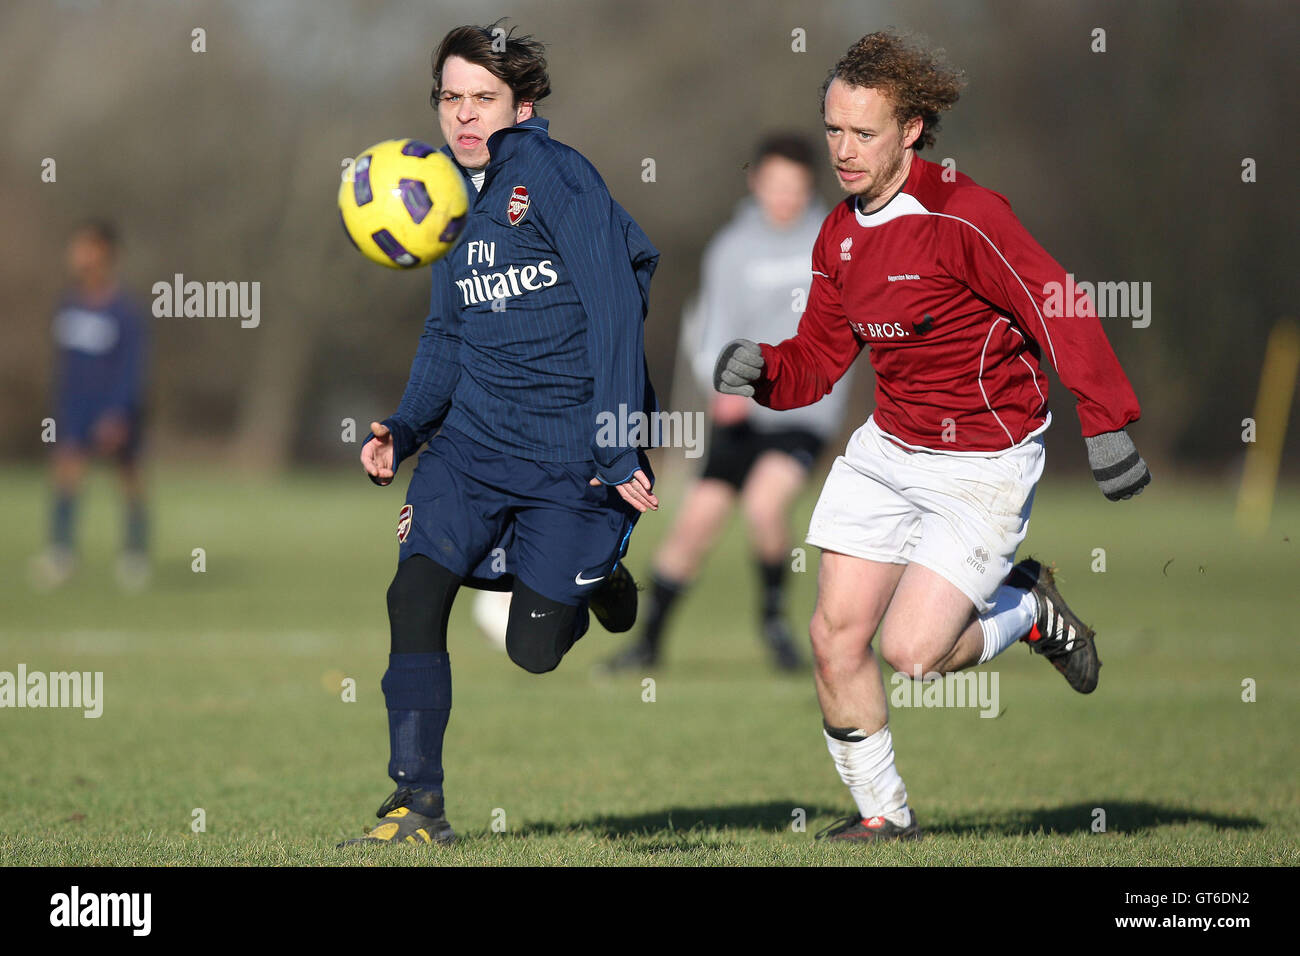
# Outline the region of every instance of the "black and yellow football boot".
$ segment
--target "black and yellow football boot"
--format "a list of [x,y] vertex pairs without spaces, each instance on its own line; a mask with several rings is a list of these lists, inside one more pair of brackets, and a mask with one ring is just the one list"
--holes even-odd
[[420,845],[431,844],[450,845],[458,839],[446,818],[441,794],[434,791],[404,788],[396,790],[381,806],[375,815],[384,822],[372,828],[367,828],[366,835],[340,843],[339,848],[357,844]]

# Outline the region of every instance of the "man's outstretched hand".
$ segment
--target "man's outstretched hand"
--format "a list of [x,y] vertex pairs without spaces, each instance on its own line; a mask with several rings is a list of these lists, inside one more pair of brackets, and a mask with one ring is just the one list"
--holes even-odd
[[[614,486],[626,502],[642,513],[648,510],[658,510],[658,499],[651,491],[651,483],[647,477],[641,469],[637,469],[631,478],[624,482]],[[599,478],[592,478],[588,484],[594,486],[602,484]]]
[[366,472],[376,484],[385,485],[391,483],[395,474],[393,468],[394,444],[393,437],[389,429],[379,422],[372,422],[370,426],[371,433],[374,437],[363,444],[360,453],[361,462]]
[[746,339],[736,339],[724,346],[715,364],[713,382],[716,392],[752,397],[755,393],[754,383],[762,376],[765,364],[761,349],[758,344]]

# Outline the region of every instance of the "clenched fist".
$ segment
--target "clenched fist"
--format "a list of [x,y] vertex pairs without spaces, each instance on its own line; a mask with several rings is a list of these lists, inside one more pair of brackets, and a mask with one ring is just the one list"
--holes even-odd
[[1130,498],[1140,493],[1151,480],[1150,471],[1125,430],[1120,430],[1085,438],[1090,466],[1103,494],[1110,500],[1115,501]]
[[759,345],[747,339],[736,339],[726,345],[718,356],[714,372],[714,388],[721,393],[753,397],[755,393],[754,383],[761,378],[765,363]]

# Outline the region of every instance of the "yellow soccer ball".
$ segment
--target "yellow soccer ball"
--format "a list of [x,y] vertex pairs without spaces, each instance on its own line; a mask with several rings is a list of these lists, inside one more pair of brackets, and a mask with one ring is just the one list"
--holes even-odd
[[338,202],[344,230],[358,250],[369,259],[392,269],[409,269],[429,265],[449,252],[456,244],[465,225],[468,211],[468,197],[462,175],[450,158],[417,139],[386,140],[361,153],[339,187]]

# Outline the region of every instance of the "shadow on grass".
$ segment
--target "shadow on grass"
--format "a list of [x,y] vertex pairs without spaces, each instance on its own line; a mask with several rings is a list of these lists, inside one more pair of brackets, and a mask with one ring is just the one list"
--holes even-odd
[[[655,837],[662,843],[665,832],[681,835],[685,839],[692,832],[726,829],[747,830],[757,829],[777,831],[788,830],[795,819],[793,812],[798,808],[805,811],[808,823],[822,817],[840,816],[845,809],[803,804],[792,800],[741,805],[701,807],[678,807],[632,815],[603,815],[565,825],[546,822],[530,823],[510,833],[517,836],[587,833],[608,838]],[[671,844],[672,848],[691,849],[710,846],[702,842],[691,841],[685,845]]]
[[[585,833],[611,839],[630,839],[647,844],[634,849],[673,851],[716,848],[721,845],[696,838],[702,831],[745,830],[790,831],[795,808],[803,808],[809,834],[847,811],[845,806],[802,805],[796,800],[726,806],[676,807],[634,815],[601,815],[567,824],[544,822],[530,823],[510,833],[515,837]],[[1222,830],[1260,829],[1266,824],[1253,817],[1216,814],[1150,802],[1101,801],[1046,808],[1012,809],[968,817],[931,816],[920,821],[925,832],[934,835],[1007,837],[1041,833],[1066,835],[1092,833],[1095,808],[1104,809],[1107,833],[1136,834],[1171,826],[1203,823]]]
[[1128,834],[1142,833],[1165,827],[1192,824],[1207,824],[1217,829],[1240,830],[1262,828],[1265,824],[1254,817],[1214,814],[1187,808],[1141,801],[1118,801],[1098,800],[1093,802],[1032,809],[1014,809],[973,817],[938,818],[921,824],[931,834],[998,836],[1021,836],[1039,833],[1074,834],[1091,833],[1096,809],[1105,810],[1105,832]]

